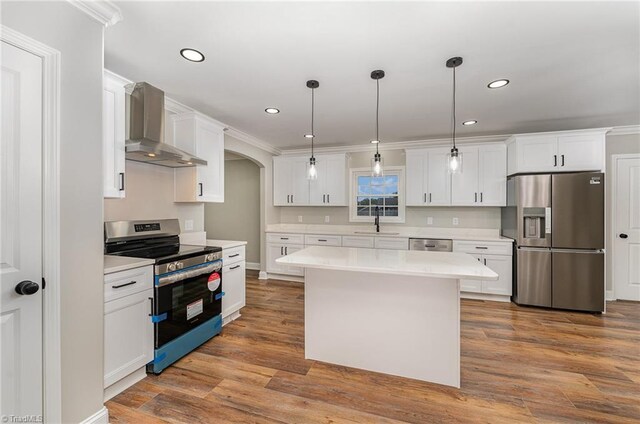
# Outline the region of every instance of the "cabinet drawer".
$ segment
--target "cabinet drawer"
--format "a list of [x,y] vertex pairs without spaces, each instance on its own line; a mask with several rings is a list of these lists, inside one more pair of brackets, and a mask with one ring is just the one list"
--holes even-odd
[[315,245],[336,246],[342,246],[342,236],[322,235],[305,235],[304,241],[305,245]]
[[129,270],[108,274],[104,276],[104,298],[105,302],[113,300],[136,293],[153,288],[153,266],[146,266]]
[[374,237],[362,236],[342,236],[342,246],[345,247],[371,248],[374,248],[375,243],[374,241]]
[[481,254],[486,254],[503,255],[512,256],[512,244],[508,242],[480,242],[454,241],[453,246],[453,251],[474,254],[476,255]]
[[297,244],[301,245],[304,244],[304,234],[297,234],[275,233],[271,233],[267,235],[267,243],[290,244]]
[[234,248],[224,249],[223,252],[223,265],[229,265],[241,261],[245,261],[245,246],[239,246]]
[[409,238],[389,237],[375,237],[375,248],[380,249],[403,250],[408,250]]

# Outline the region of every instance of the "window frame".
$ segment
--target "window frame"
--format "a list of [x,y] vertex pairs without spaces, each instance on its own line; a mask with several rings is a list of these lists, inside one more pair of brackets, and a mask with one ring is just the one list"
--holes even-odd
[[[371,176],[371,168],[366,168],[349,168],[350,177],[349,190],[349,222],[361,222],[373,223],[376,218],[372,216],[357,216],[358,176]],[[398,216],[380,216],[380,223],[405,223],[405,166],[384,166],[384,175],[398,175]]]

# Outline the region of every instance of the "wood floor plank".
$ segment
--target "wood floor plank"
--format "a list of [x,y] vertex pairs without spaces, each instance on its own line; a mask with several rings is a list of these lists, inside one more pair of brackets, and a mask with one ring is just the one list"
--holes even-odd
[[342,422],[377,423],[396,421],[413,423],[458,422],[504,423],[529,422],[623,423],[640,421],[640,303],[608,302],[606,315],[588,314],[518,306],[514,304],[462,299],[461,304],[461,389],[312,361],[304,359],[304,288],[303,284],[273,280],[260,280],[254,275],[247,278],[247,303],[240,318],[224,327],[222,335],[209,341],[157,377],[149,377],[107,402],[112,422],[233,423],[237,422],[274,423]]

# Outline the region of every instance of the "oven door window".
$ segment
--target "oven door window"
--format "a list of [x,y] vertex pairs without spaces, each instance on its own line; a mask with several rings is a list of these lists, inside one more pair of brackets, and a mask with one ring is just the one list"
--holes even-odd
[[155,315],[160,316],[166,313],[166,319],[155,324],[155,347],[158,348],[221,313],[221,300],[219,295],[222,291],[221,276],[221,270],[213,273],[207,273],[156,288],[156,308]]

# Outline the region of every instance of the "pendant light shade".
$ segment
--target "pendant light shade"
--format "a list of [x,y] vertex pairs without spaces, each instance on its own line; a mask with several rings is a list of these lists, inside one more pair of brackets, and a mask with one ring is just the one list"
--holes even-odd
[[447,156],[447,166],[449,173],[453,174],[462,172],[462,155],[458,150],[455,143],[456,131],[456,68],[463,63],[463,59],[460,57],[454,57],[447,60],[446,65],[448,68],[452,68],[453,74],[452,119],[452,148],[450,152]]
[[311,132],[305,135],[305,138],[311,138],[311,155],[308,166],[307,171],[307,178],[310,180],[316,180],[318,177],[316,162],[314,155],[314,140],[315,136],[314,127],[314,105],[315,97],[314,95],[315,89],[319,87],[319,82],[315,80],[309,80],[306,84],[307,87],[311,89]]
[[383,160],[379,152],[379,146],[380,142],[379,133],[379,80],[385,76],[385,72],[382,70],[376,70],[371,73],[371,78],[375,80],[376,82],[376,138],[371,142],[376,145],[376,152],[373,157],[371,161],[371,173],[373,177],[382,177],[384,172],[383,167]]

